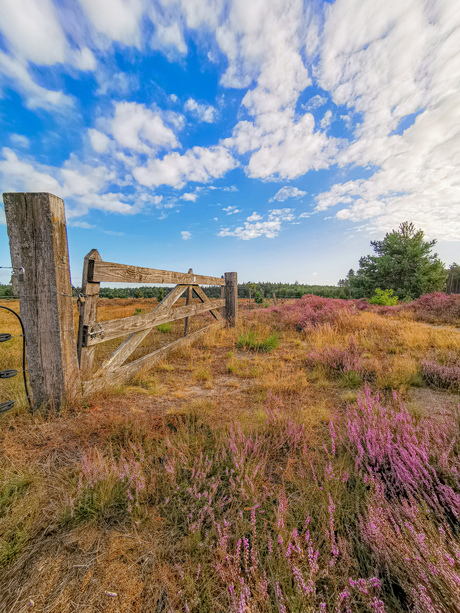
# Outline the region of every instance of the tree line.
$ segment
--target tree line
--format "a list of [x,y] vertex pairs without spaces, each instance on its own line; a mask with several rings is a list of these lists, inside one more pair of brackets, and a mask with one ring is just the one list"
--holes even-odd
[[[306,294],[311,294],[324,297],[348,299],[371,298],[376,295],[376,290],[389,292],[400,300],[410,301],[424,294],[438,291],[450,293],[460,293],[460,265],[454,262],[447,270],[433,249],[437,240],[426,241],[423,231],[415,228],[414,224],[404,221],[398,229],[387,233],[382,240],[370,241],[375,254],[361,257],[357,271],[350,269],[344,279],[339,280],[338,285],[312,285],[296,283],[250,282],[238,285],[238,297],[243,298],[254,298],[258,303],[275,296],[279,299],[299,298]],[[172,287],[144,286],[140,287],[110,288],[104,287],[100,289],[100,297],[112,299],[138,298],[156,298],[160,302]],[[204,287],[205,292],[211,299],[220,297],[221,287]],[[0,285],[0,298],[12,297],[11,285]]]

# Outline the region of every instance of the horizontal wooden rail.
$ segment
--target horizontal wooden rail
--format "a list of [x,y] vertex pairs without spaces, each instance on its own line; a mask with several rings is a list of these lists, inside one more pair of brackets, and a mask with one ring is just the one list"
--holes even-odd
[[[157,326],[161,324],[199,314],[207,311],[219,309],[225,305],[225,299],[214,299],[201,303],[178,307],[172,307],[140,315],[113,320],[99,322],[91,326],[86,326],[83,332],[83,346],[87,347],[116,338],[129,335],[129,334]],[[91,328],[94,328],[95,334],[91,337]]]
[[89,260],[88,267],[88,282],[95,282],[152,283],[167,284],[208,285],[225,285],[225,280],[221,278],[168,271],[146,268],[103,261]]
[[187,336],[174,341],[163,347],[151,353],[112,371],[98,370],[99,375],[83,384],[84,394],[89,394],[112,387],[115,385],[121,385],[138,373],[141,369],[150,367],[159,361],[163,360],[170,353],[176,349],[198,339],[203,334],[208,331],[222,327],[223,322],[216,322]]

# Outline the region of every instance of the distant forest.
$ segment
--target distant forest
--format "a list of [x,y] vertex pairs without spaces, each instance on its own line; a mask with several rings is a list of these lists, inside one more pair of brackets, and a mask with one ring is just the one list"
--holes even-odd
[[[274,293],[278,299],[293,298],[299,298],[306,294],[311,294],[331,298],[353,299],[362,298],[365,294],[357,288],[351,287],[347,277],[336,286],[328,285],[309,285],[296,283],[292,284],[264,282],[252,282],[238,285],[238,298],[257,298],[258,293],[262,299],[272,299]],[[119,298],[153,298],[162,299],[172,287],[162,286],[144,286],[140,287],[110,288],[102,286],[99,297],[112,299]],[[446,289],[447,293],[460,293],[460,266],[453,264],[447,272],[447,278]],[[211,298],[220,297],[220,286],[204,287],[205,293]],[[7,298],[12,296],[11,285],[0,285],[0,297]],[[77,293],[81,288],[76,288]]]

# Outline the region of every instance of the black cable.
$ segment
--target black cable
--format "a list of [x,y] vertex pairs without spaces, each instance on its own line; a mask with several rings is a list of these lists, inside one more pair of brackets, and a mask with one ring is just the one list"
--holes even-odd
[[4,306],[0,305],[0,308],[4,309],[10,312],[16,316],[20,323],[22,331],[23,345],[23,377],[25,390],[30,409],[32,409],[32,405],[31,400],[28,389],[26,375],[26,341],[24,328],[22,320],[20,316],[16,312],[9,308]]

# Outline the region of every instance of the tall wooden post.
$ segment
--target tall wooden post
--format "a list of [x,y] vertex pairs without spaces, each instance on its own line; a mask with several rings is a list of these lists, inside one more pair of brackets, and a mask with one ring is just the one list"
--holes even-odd
[[15,269],[23,268],[19,284],[20,313],[25,329],[29,378],[35,408],[44,407],[58,410],[65,400],[71,401],[81,393],[80,373],[78,364],[73,313],[64,201],[50,193],[8,193],[3,196],[10,246],[12,265]]
[[83,340],[84,326],[89,326],[97,321],[97,308],[100,290],[100,282],[88,282],[88,273],[91,261],[96,260],[101,262],[102,258],[96,249],[93,249],[85,256],[84,261],[82,277],[82,291],[84,298],[80,306],[78,338],[78,356],[81,372],[87,375],[92,371],[94,361],[95,347],[83,347]]
[[[193,295],[193,290],[192,286],[189,286],[186,291],[185,293],[186,299],[186,306],[187,306],[191,303]],[[184,337],[186,337],[188,332],[188,327],[189,319],[187,316],[184,321]],[[188,274],[193,274],[193,270],[191,267],[188,272]]]
[[238,297],[237,272],[226,272],[224,276],[225,278],[225,289],[224,293],[225,297],[225,317],[227,321],[227,325],[232,327],[236,325],[238,314]]

